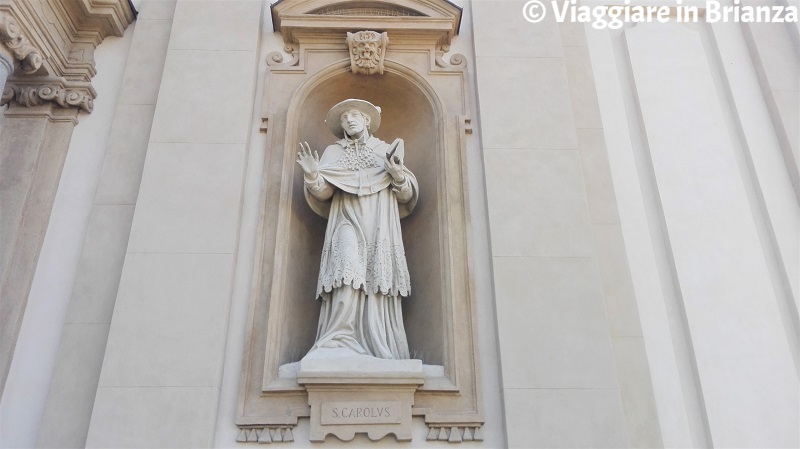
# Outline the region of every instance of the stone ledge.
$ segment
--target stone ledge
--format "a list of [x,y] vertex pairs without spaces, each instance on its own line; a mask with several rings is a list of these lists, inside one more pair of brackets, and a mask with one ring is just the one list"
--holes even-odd
[[381,359],[369,356],[356,354],[346,349],[323,349],[314,350],[301,360],[296,381],[300,384],[318,384],[322,383],[333,384],[407,384],[422,385],[425,380],[422,361],[409,359],[401,360]]

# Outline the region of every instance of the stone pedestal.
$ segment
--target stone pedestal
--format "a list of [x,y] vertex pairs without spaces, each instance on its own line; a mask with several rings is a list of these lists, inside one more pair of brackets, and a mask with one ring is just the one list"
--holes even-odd
[[410,441],[412,437],[411,418],[415,391],[425,382],[421,360],[388,360],[358,355],[346,350],[332,349],[317,349],[301,361],[297,381],[307,389],[310,408],[310,442],[324,442],[327,435],[333,435],[344,441],[352,440],[356,433],[366,433],[372,441],[379,440],[392,433],[398,441]]

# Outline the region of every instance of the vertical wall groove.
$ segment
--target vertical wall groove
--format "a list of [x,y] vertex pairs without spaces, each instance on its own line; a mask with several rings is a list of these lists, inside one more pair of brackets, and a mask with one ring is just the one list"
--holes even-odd
[[635,119],[636,127],[630,129],[638,175],[642,181],[643,195],[647,201],[645,205],[646,213],[665,301],[680,374],[691,432],[695,447],[713,447],[697,366],[685,309],[671,251],[671,247],[658,187],[656,183],[653,162],[651,158],[640,106],[636,98],[636,88],[630,56],[624,32],[616,37],[615,52],[618,67],[622,67],[620,83],[629,90],[625,100],[626,115]]
[[713,58],[712,67],[719,82],[716,84],[731,131],[735,135],[734,142],[735,147],[734,152],[747,195],[763,253],[774,291],[783,326],[794,363],[796,372],[800,377],[800,342],[797,337],[800,333],[800,319],[793,297],[787,268],[780,254],[780,248],[773,223],[770,217],[762,188],[760,184],[752,156],[752,151],[745,136],[742,123],[737,111],[729,79],[722,68],[724,65],[715,33],[710,28],[704,28],[703,39],[707,54]]

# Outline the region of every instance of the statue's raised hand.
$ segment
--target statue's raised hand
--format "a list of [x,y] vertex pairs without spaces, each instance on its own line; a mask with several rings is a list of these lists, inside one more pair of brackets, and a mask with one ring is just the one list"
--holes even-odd
[[307,142],[299,143],[301,151],[297,153],[298,157],[297,162],[302,168],[305,174],[312,179],[316,179],[318,173],[319,161],[319,157],[316,151],[312,152]]

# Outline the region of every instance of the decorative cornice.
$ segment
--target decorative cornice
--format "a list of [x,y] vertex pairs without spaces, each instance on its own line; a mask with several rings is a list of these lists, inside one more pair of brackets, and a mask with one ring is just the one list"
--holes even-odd
[[384,60],[386,49],[389,41],[387,32],[379,33],[375,31],[364,30],[355,33],[347,32],[346,40],[349,49],[352,73],[356,74],[360,73],[370,75],[377,73],[382,75],[384,71]]
[[0,40],[15,58],[20,61],[20,68],[22,72],[27,74],[35,72],[42,66],[43,58],[39,50],[34,47],[23,33],[16,20],[8,13],[0,11]]
[[87,112],[92,112],[93,106],[93,100],[96,94],[93,88],[88,83],[69,83],[62,79],[46,78],[35,78],[26,83],[19,80],[7,82],[0,100],[0,105],[5,105],[10,103],[27,107],[37,106],[48,102],[52,102],[63,108],[77,107]]
[[393,45],[403,44],[407,42],[432,41],[438,45],[449,45],[453,37],[457,34],[461,18],[461,9],[448,1],[436,0],[394,0],[390,2],[375,0],[356,1],[346,0],[332,4],[329,0],[282,0],[271,5],[274,30],[281,32],[285,44],[300,44],[316,42],[340,36],[355,29],[378,30],[392,35]]
[[135,19],[135,12],[128,0],[0,0],[0,43],[4,44],[15,58],[21,61],[20,68],[8,77],[2,96],[2,104],[30,107],[50,102],[64,108],[75,108],[91,113],[96,93],[90,83],[96,72],[94,58],[94,50],[106,36],[122,36],[126,27]]
[[71,0],[81,5],[81,18],[78,22],[85,23],[92,22],[97,25],[92,26],[101,34],[103,39],[110,35],[121,37],[129,24],[135,19],[136,13],[131,7],[131,3],[127,0],[79,0],[81,1]]

